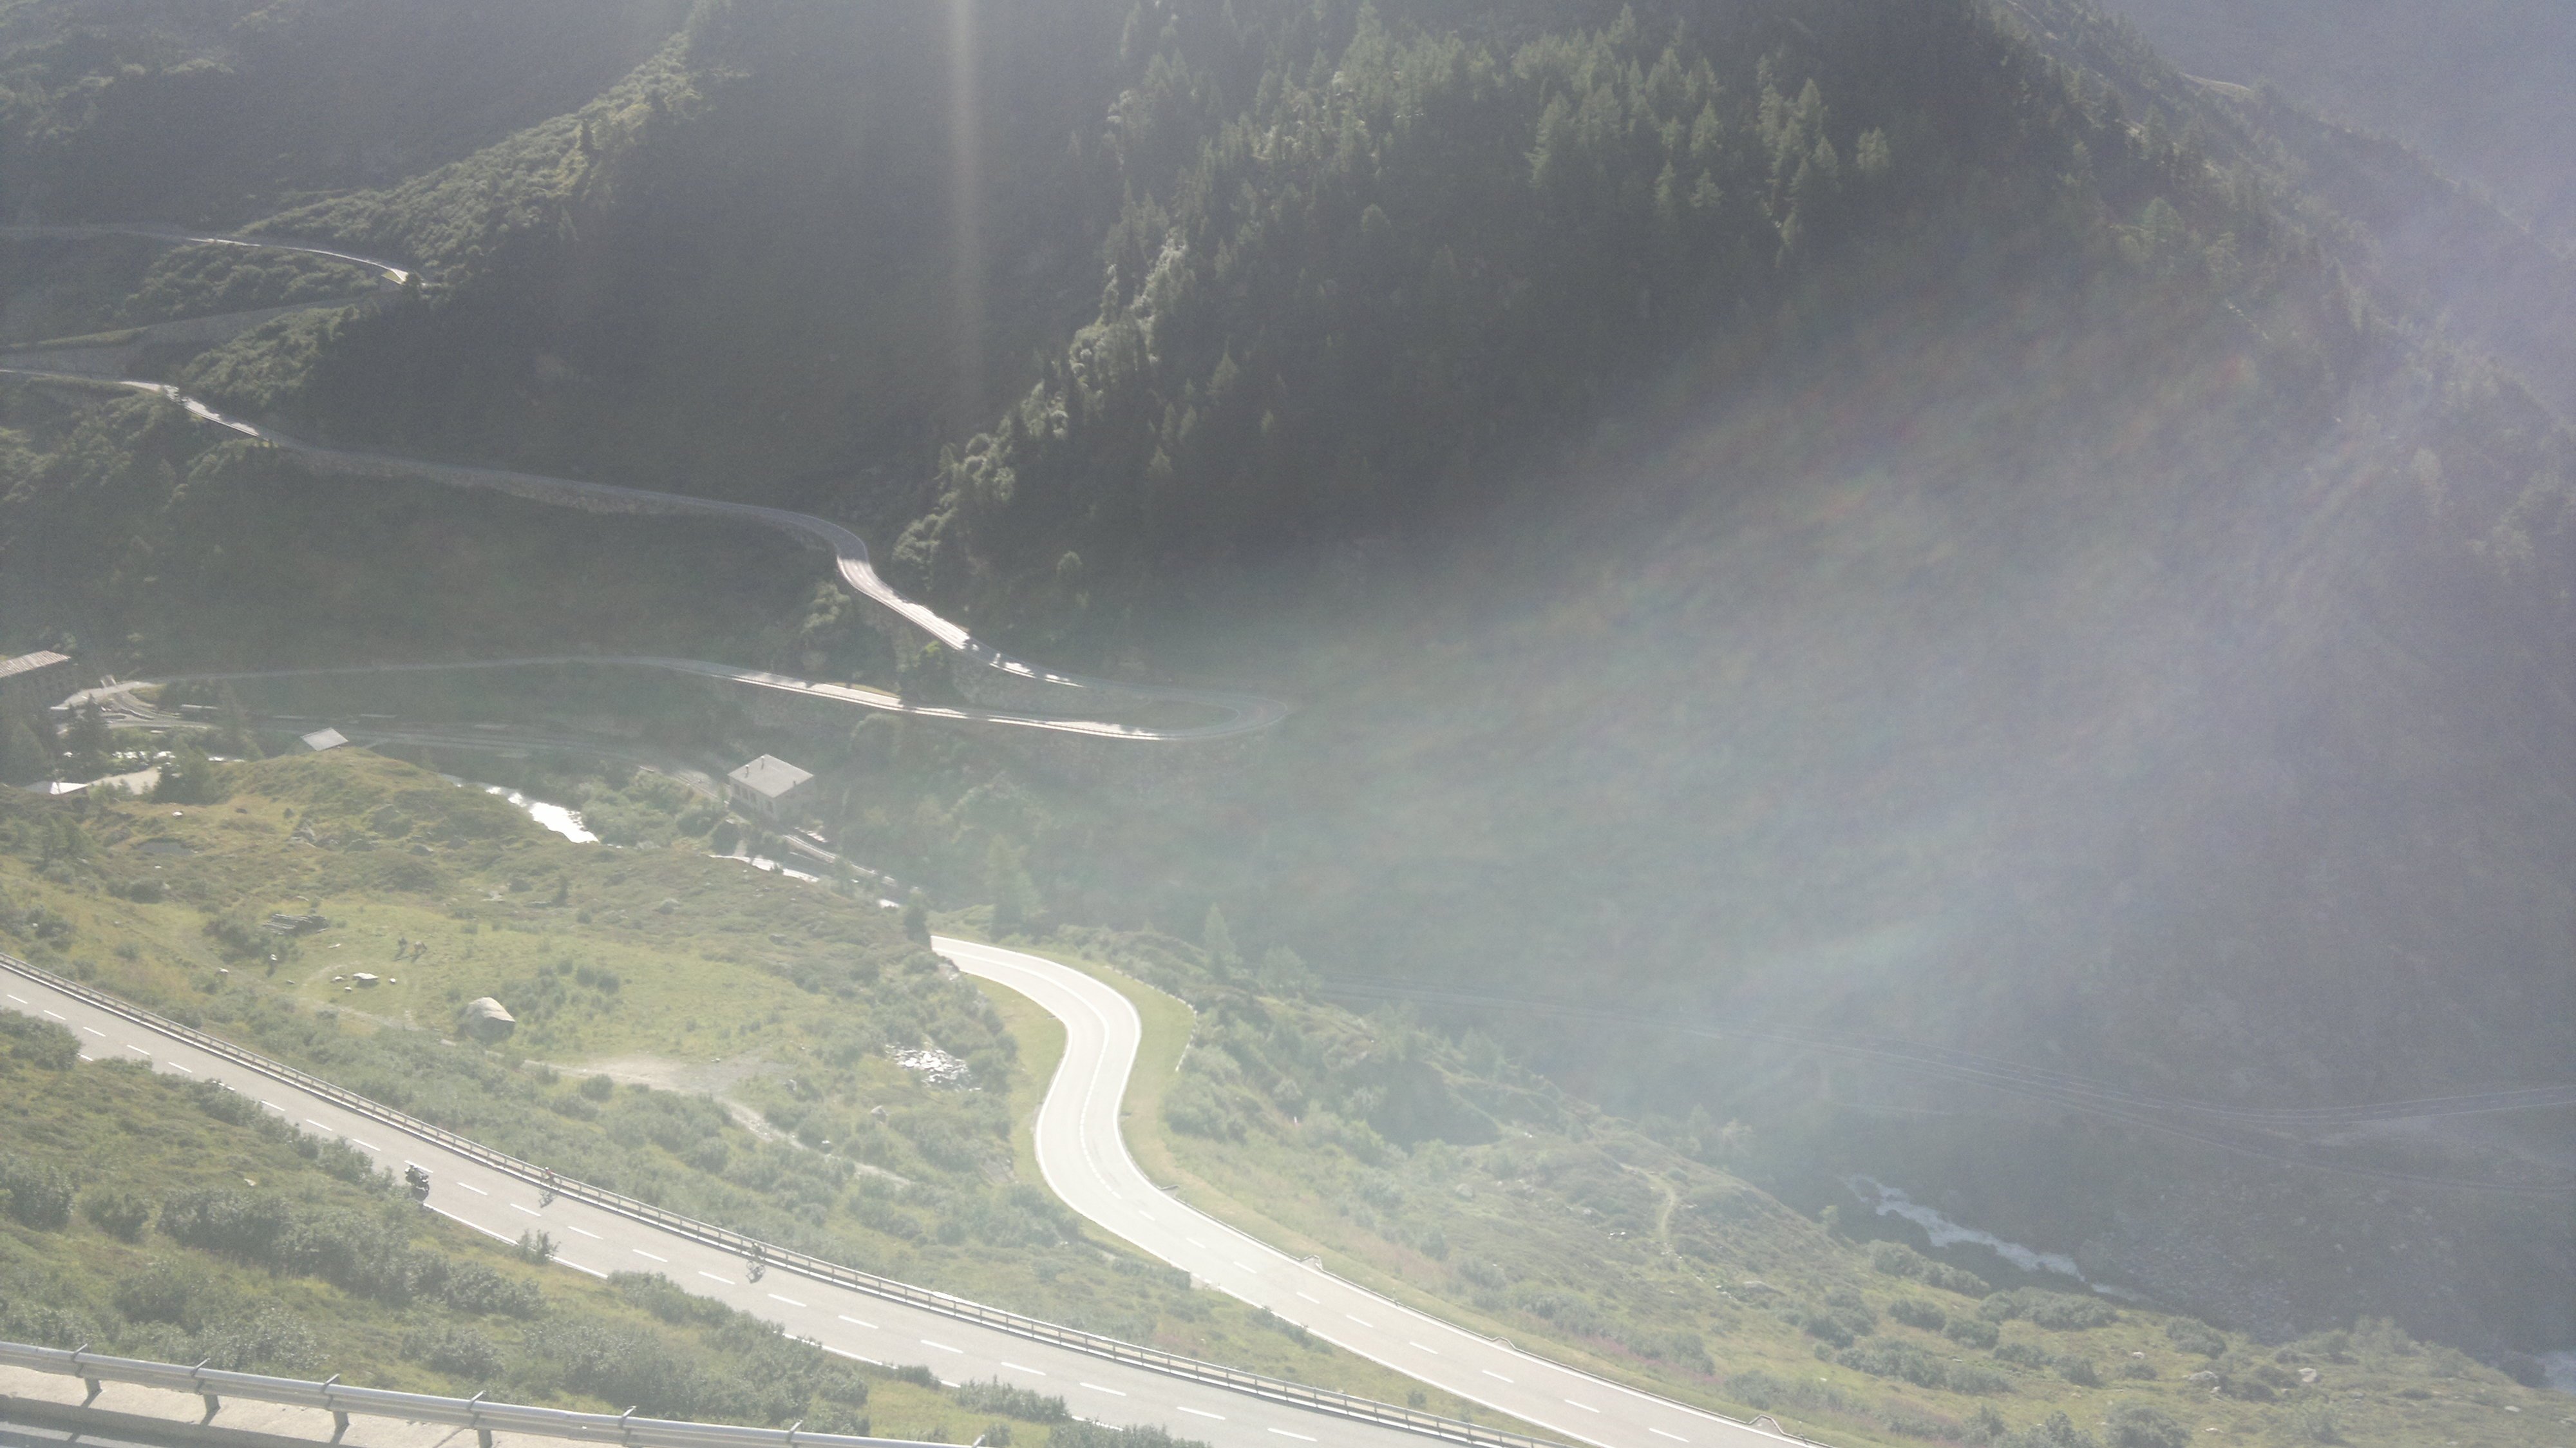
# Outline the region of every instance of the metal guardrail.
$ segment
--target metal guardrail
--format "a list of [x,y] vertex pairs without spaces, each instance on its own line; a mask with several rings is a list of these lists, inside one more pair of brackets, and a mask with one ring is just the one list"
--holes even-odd
[[200,1395],[207,1404],[206,1422],[212,1421],[225,1397],[322,1409],[334,1414],[336,1444],[354,1414],[473,1428],[484,1448],[496,1431],[622,1445],[626,1448],[926,1448],[916,1441],[805,1432],[800,1426],[784,1430],[637,1417],[633,1411],[613,1415],[420,1394],[345,1385],[335,1379],[315,1382],[163,1363],[0,1341],[0,1365],[79,1377],[89,1385],[88,1407],[108,1380]]
[[541,1168],[373,1101],[311,1074],[143,1010],[108,994],[0,952],[0,966],[150,1030],[172,1038],[526,1182],[738,1256],[758,1256],[767,1266],[1003,1332],[1134,1367],[1306,1409],[1480,1448],[1566,1448],[1563,1444],[1196,1359],[1064,1326],[871,1274],[776,1245],[602,1188],[551,1174]]

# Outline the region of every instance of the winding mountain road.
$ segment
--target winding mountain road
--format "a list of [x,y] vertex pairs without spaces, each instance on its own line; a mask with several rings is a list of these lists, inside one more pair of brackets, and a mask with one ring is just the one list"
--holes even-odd
[[1652,1445],[1779,1445],[1779,1436],[1529,1354],[1371,1292],[1297,1259],[1177,1201],[1153,1185],[1134,1161],[1120,1133],[1121,1106],[1141,1038],[1141,1021],[1130,1001],[1103,982],[1055,961],[971,941],[934,936],[933,946],[966,973],[1023,994],[1066,1026],[1067,1047],[1038,1113],[1035,1152],[1046,1183],[1067,1205],[1105,1230],[1222,1291],[1270,1311],[1335,1345],[1573,1440],[1622,1448]]
[[[1576,1441],[1616,1448],[1795,1441],[1521,1352],[1336,1278],[1171,1199],[1141,1173],[1119,1133],[1120,1108],[1142,1033],[1134,1007],[1110,987],[1059,962],[944,936],[933,944],[968,973],[1021,993],[1064,1023],[1068,1047],[1039,1112],[1035,1148],[1046,1183],[1074,1210],[1118,1238],[1348,1350]],[[1114,1421],[1161,1421],[1224,1445],[1287,1440],[1363,1444],[1415,1441],[1393,1429],[1335,1419],[1319,1434],[1313,1413],[1055,1349],[823,1283],[747,1283],[738,1260],[571,1197],[531,1204],[525,1183],[423,1139],[371,1144],[386,1128],[276,1079],[235,1081],[283,1114],[353,1142],[389,1167],[418,1160],[439,1178],[437,1209],[505,1241],[540,1223],[569,1233],[564,1263],[594,1273],[650,1266],[686,1286],[773,1318],[836,1351],[898,1363],[933,1356],[941,1377],[994,1377],[1066,1395],[1077,1412]],[[708,517],[781,530],[830,550],[845,583],[964,659],[1066,699],[1086,714],[1115,699],[1194,705],[1218,713],[1217,723],[1164,729],[1090,717],[914,707],[883,693],[685,659],[575,657],[198,676],[210,678],[602,662],[677,671],[878,709],[1143,742],[1173,742],[1255,732],[1285,716],[1286,705],[1254,694],[1117,682],[1055,672],[1005,655],[883,581],[860,538],[845,526],[791,510],[322,446],[220,412],[164,383],[0,365],[0,375],[100,384],[164,396],[197,418],[339,472],[412,478],[598,512]],[[75,1029],[91,1055],[133,1054],[160,1070],[231,1081],[243,1068],[13,970],[0,1007],[35,1012]],[[410,275],[392,264],[298,243],[124,227],[14,228],[0,236],[132,234],[174,242],[281,247],[371,266],[398,283]],[[124,683],[80,696],[100,699],[140,685]]]

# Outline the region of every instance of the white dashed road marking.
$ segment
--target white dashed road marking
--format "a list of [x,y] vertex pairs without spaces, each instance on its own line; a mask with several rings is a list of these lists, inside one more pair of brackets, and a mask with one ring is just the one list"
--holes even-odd
[[1178,1411],[1219,1421],[1224,1421],[1223,1415],[1209,1411],[1190,1407],[1186,1405],[1175,1405]]
[[1267,1430],[1273,1434],[1311,1443],[1318,1441],[1309,1436],[1274,1427]]
[[104,1032],[94,1027],[83,1026],[81,1029],[95,1036],[104,1037]]
[[792,1306],[802,1308],[808,1305],[803,1302],[774,1293],[767,1294],[773,1300]]
[[1690,1440],[1657,1428],[1649,1427],[1649,1431],[1657,1435],[1677,1442],[1688,1443]]
[[43,1014],[57,1021],[63,1021],[68,1019],[48,1009],[41,1008]]
[[697,1273],[700,1277],[728,1285],[734,1285],[731,1279],[701,1269]]
[[939,1350],[962,1355],[963,1350],[949,1345],[925,1338],[919,1341],[924,1345]]
[[1374,1328],[1374,1324],[1365,1319],[1360,1318],[1355,1315],[1346,1313],[1345,1318],[1364,1327]]
[[1515,1380],[1490,1369],[1482,1369],[1484,1375],[1509,1383],[1515,1382]]
[[195,1074],[192,1069],[180,1063],[173,1062],[168,1064],[172,1069],[189,1074]]
[[462,1186],[467,1190],[480,1195],[489,1197],[490,1193],[484,1189],[474,1186],[469,1183],[464,1183],[460,1182],[458,1185]]
[[1049,1376],[1044,1371],[1005,1361],[1001,1361],[1000,1366],[1015,1371],[1041,1377]]
[[877,1330],[877,1325],[866,1321],[845,1315],[838,1315],[838,1320],[872,1330]]
[[641,1249],[631,1249],[634,1254],[658,1262],[667,1264],[668,1259],[656,1255]]
[[1567,1399],[1563,1401],[1568,1405],[1573,1406],[1588,1412],[1598,1414],[1601,1410],[1591,1405],[1575,1400]]
[[1441,1355],[1437,1350],[1420,1343],[1408,1340],[1408,1345],[1418,1350],[1435,1355]]
[[346,1139],[355,1145],[371,1152],[382,1152],[382,1148],[358,1138],[350,1137]]
[[539,1216],[539,1212],[517,1203],[510,1203],[510,1208],[531,1216]]
[[567,1229],[595,1240],[599,1239],[597,1234],[567,1223]]
[[1122,1397],[1127,1396],[1126,1392],[1119,1390],[1085,1382],[1078,1384],[1085,1388]]
[[1311,1295],[1300,1290],[1295,1294],[1299,1297],[1307,1301],[1320,1304],[1320,1299],[1316,1298]]

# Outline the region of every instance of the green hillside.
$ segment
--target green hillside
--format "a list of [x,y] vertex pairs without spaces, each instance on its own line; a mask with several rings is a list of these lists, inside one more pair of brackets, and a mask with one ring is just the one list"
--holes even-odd
[[[1298,705],[1257,747],[1156,772],[1141,796],[1029,744],[872,719],[784,736],[835,780],[824,824],[855,858],[1029,932],[1231,920],[1246,959],[1287,950],[1328,976],[1414,991],[1437,1034],[1477,1027],[1562,1089],[1639,1120],[1745,1122],[1763,1154],[1734,1164],[1809,1217],[1861,1174],[2268,1343],[2375,1318],[2499,1363],[2572,1343],[2567,1111],[2181,1130],[2176,1121],[2560,1084],[2576,1051],[2569,601],[2576,598],[2576,440],[2563,423],[2561,312],[2514,298],[2564,272],[2555,251],[2432,168],[2275,97],[2197,82],[2091,0],[1423,4],[1050,0],[958,28],[884,6],[719,3],[466,15],[436,51],[460,98],[428,123],[408,82],[337,112],[350,134],[407,137],[399,156],[278,143],[296,93],[257,80],[406,35],[398,7],[349,1],[288,11],[9,8],[0,79],[24,125],[0,174],[11,218],[201,217],[417,262],[425,285],[376,310],[321,306],[141,370],[318,439],[808,508],[859,527],[892,577],[983,637],[1062,666],[1256,687]],[[69,644],[85,673],[579,651],[689,653],[833,678],[908,676],[812,557],[701,525],[629,523],[304,474],[151,402],[16,380],[0,386],[0,644]],[[116,243],[0,247],[6,334],[17,339],[306,294],[326,278]],[[439,686],[444,717],[623,719],[692,749],[769,739],[730,707],[555,677]],[[1888,1042],[2078,1079],[2080,1107],[1889,1062]],[[427,685],[251,694],[283,714],[422,701]],[[971,1280],[1078,1311],[993,1254]],[[6,724],[13,768],[48,765],[34,718]],[[1791,1040],[1872,1043],[1829,1066]]]

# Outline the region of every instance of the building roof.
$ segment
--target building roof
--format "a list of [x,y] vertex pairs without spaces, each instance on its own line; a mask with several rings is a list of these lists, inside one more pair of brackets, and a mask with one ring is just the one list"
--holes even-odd
[[326,728],[301,736],[303,743],[316,752],[324,751],[344,745],[349,741],[336,729]]
[[32,672],[71,661],[68,656],[52,651],[38,651],[0,661],[0,680]]
[[731,772],[726,778],[771,800],[778,799],[814,777],[811,773],[780,759],[765,754]]

